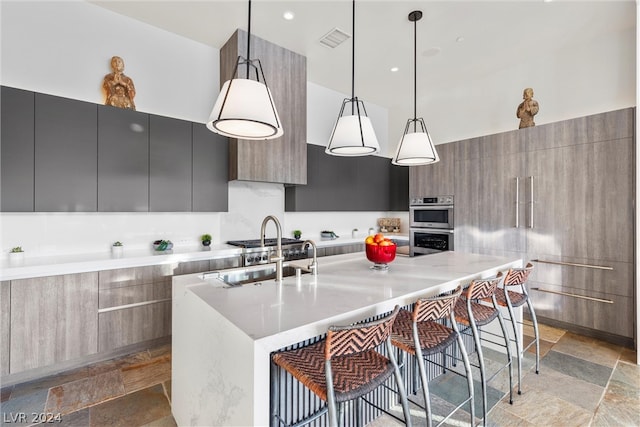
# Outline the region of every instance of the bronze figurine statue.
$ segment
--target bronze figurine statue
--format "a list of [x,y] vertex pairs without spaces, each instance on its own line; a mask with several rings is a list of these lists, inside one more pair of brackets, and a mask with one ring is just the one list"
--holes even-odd
[[539,106],[538,102],[533,99],[533,88],[526,88],[523,93],[523,97],[524,101],[520,103],[517,109],[516,115],[520,120],[519,129],[536,126],[533,117],[539,112]]
[[119,56],[112,56],[111,63],[112,73],[106,75],[103,82],[103,87],[106,92],[106,96],[105,105],[110,105],[116,107],[136,110],[134,101],[135,93],[135,88],[132,79],[127,76],[123,73],[124,69],[124,61]]

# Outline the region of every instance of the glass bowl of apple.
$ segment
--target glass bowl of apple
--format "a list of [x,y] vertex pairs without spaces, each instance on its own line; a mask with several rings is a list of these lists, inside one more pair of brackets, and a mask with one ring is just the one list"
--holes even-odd
[[370,236],[368,236],[365,241],[365,248],[367,259],[375,264],[371,268],[378,270],[388,270],[388,264],[395,259],[397,244],[390,239],[386,238],[382,233],[378,233]]

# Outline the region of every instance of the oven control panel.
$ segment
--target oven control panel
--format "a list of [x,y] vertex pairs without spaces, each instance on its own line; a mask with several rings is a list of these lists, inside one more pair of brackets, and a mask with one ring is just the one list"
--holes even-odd
[[454,195],[447,195],[445,196],[420,197],[415,196],[410,198],[410,205],[414,206],[427,205],[454,205]]

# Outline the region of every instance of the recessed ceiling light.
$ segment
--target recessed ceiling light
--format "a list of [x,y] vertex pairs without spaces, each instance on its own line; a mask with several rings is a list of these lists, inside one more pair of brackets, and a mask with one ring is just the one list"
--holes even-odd
[[459,36],[456,38],[456,42],[462,42],[464,41],[464,37],[463,36]]
[[393,67],[389,70],[392,72],[396,72],[399,71],[399,68],[397,67]]
[[285,11],[283,15],[283,18],[286,20],[293,20],[295,16],[293,12],[289,11]]

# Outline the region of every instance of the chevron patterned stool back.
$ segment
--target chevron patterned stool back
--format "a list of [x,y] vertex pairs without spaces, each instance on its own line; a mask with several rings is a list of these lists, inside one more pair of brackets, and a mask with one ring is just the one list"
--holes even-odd
[[[400,350],[401,361],[405,359],[405,353],[412,356],[411,360],[417,364],[425,405],[423,406],[416,402],[412,402],[425,410],[427,425],[431,427],[433,418],[431,408],[428,380],[425,362],[429,362],[448,370],[447,357],[464,361],[465,373],[459,375],[466,376],[469,396],[440,421],[443,423],[457,410],[468,404],[472,426],[475,415],[472,375],[468,357],[454,319],[454,307],[462,292],[462,288],[459,286],[452,291],[433,297],[421,298],[416,301],[412,312],[401,310],[394,324],[391,339],[392,344]],[[457,342],[462,359],[458,358],[455,353],[445,351],[450,347],[454,346]],[[441,364],[432,359],[432,355],[443,355]],[[400,362],[406,376],[405,362]],[[453,370],[449,372],[459,373]]]
[[[294,422],[296,426],[307,424],[328,412],[328,425],[336,427],[343,418],[343,402],[355,400],[356,424],[361,425],[361,398],[387,382],[390,376],[394,375],[403,408],[405,424],[412,425],[403,380],[391,346],[390,337],[392,326],[400,310],[398,305],[392,312],[380,319],[346,326],[329,326],[325,339],[304,347],[277,352],[272,355],[273,365],[286,371],[326,403],[324,407]],[[280,401],[273,402],[281,396],[272,375],[272,424],[279,426],[286,424],[279,415]],[[378,351],[381,345],[386,345],[386,356]],[[386,408],[375,405],[367,399],[366,401],[386,413]]]

